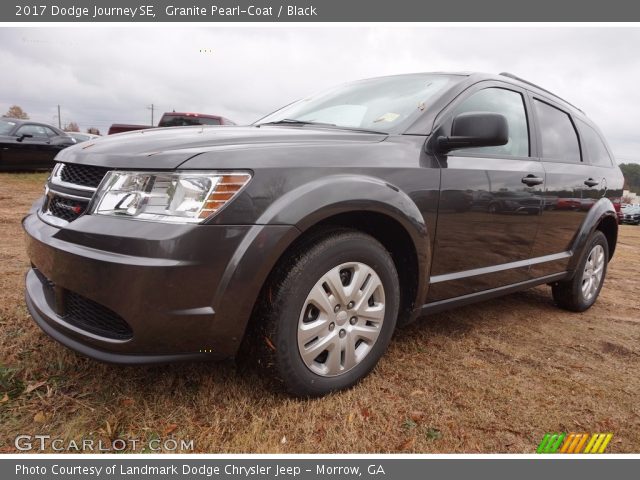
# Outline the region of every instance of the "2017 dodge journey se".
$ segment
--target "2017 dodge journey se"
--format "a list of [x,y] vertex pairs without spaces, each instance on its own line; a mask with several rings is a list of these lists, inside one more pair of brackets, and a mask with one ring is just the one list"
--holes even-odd
[[618,225],[614,204],[621,195],[623,178],[600,131],[581,110],[545,90],[512,75],[427,73],[393,76],[353,82],[298,101],[249,126],[180,127],[137,131],[87,142],[61,151],[44,193],[23,221],[32,267],[26,277],[26,303],[35,321],[47,334],[72,349],[101,361],[132,364],[254,355],[293,395],[314,396],[351,386],[371,371],[386,349],[396,327],[426,314],[548,283],[557,306],[580,313],[596,301],[616,246]]

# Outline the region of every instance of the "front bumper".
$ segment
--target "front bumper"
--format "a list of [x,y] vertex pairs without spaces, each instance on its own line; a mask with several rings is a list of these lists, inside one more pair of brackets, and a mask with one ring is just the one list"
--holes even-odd
[[[27,250],[33,267],[26,275],[26,304],[35,321],[47,334],[73,350],[102,361],[127,364],[169,362],[180,360],[219,359],[235,355],[263,281],[285,245],[297,230],[290,226],[169,225],[106,217],[84,216],[62,228],[47,224],[35,210],[22,221],[27,239]],[[110,331],[112,321],[119,327]],[[69,305],[72,300],[74,308],[70,314]]]

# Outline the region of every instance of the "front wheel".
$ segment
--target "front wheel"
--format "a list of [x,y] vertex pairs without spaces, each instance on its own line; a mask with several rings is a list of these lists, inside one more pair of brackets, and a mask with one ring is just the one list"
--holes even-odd
[[265,316],[257,321],[263,321],[263,349],[267,357],[265,364],[274,367],[274,373],[290,393],[299,396],[319,396],[354,385],[372,370],[388,346],[395,327],[399,308],[399,282],[394,263],[386,249],[371,236],[355,231],[341,229],[324,233],[299,246],[278,270],[269,289],[271,300],[265,304]]
[[558,306],[564,309],[577,312],[585,311],[594,304],[601,290],[606,276],[609,257],[608,243],[604,234],[597,229],[589,239],[576,269],[576,273],[572,279],[554,284],[551,289],[554,300]]

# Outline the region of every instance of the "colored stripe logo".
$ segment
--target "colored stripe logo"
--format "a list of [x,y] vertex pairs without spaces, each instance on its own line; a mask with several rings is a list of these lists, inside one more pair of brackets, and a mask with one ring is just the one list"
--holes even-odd
[[545,454],[553,454],[557,453],[564,454],[577,454],[581,453],[588,454],[599,454],[603,453],[613,437],[613,433],[595,433],[591,434],[587,433],[546,433],[536,451],[536,453]]

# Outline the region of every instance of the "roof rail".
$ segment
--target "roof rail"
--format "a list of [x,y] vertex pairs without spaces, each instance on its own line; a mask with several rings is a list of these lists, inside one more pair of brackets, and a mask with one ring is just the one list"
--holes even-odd
[[584,111],[569,102],[561,97],[548,90],[537,85],[532,82],[526,80],[508,72],[502,72],[498,75],[507,77],[516,80],[534,87],[551,95],[556,98],[561,100],[582,113],[586,115]]

